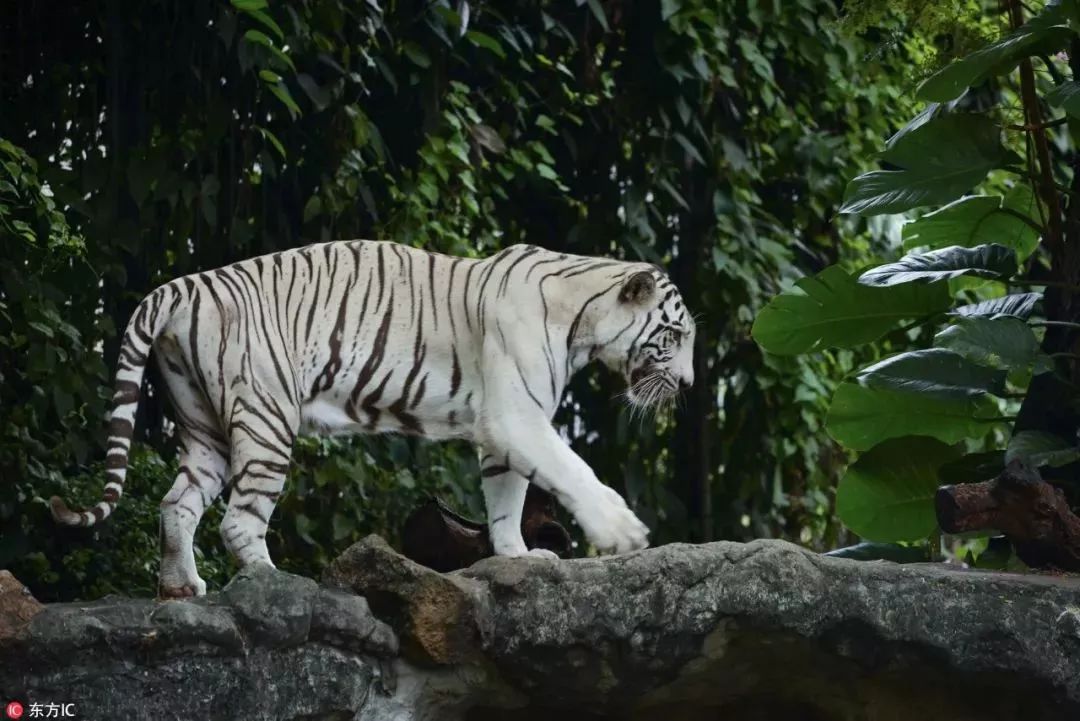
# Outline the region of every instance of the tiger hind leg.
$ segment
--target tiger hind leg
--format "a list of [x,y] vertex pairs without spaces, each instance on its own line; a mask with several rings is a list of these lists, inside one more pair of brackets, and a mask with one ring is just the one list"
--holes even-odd
[[256,564],[273,566],[266,544],[266,534],[271,515],[284,486],[291,457],[291,449],[299,424],[299,412],[285,410],[272,400],[269,408],[259,399],[237,404],[243,409],[236,414],[230,423],[231,456],[229,485],[230,493],[228,507],[220,529],[224,543],[240,567]]
[[209,438],[202,440],[190,433],[181,431],[180,467],[175,483],[161,503],[160,520],[161,563],[159,574],[158,595],[161,599],[205,595],[207,585],[198,575],[194,554],[194,536],[199,522],[206,509],[216,500],[224,485],[227,462],[224,440]]

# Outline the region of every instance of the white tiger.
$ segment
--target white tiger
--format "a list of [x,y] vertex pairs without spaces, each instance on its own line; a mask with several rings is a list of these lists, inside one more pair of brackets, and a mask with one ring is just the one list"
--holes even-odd
[[450,257],[388,242],[338,241],[271,254],[173,280],[150,293],[139,305],[122,338],[109,433],[103,501],[86,511],[72,510],[57,496],[51,501],[54,518],[66,525],[91,525],[109,516],[121,496],[144,368],[152,348],[171,399],[180,447],[179,476],[161,504],[160,596],[175,597],[206,593],[194,560],[193,537],[202,514],[225,488],[231,491],[220,534],[239,565],[271,563],[265,540],[268,520],[284,485],[297,432],[344,433],[400,432],[438,439],[463,438],[478,444],[491,540],[497,555],[554,555],[544,550],[527,551],[520,529],[523,500],[530,481],[553,494],[576,519],[593,545],[606,553],[645,548],[648,531],[616,492],[603,484],[550,424],[570,376],[594,358],[626,376],[631,403],[648,404],[670,397],[693,382],[694,324],[676,288],[656,266],[563,254],[518,244],[484,260]]

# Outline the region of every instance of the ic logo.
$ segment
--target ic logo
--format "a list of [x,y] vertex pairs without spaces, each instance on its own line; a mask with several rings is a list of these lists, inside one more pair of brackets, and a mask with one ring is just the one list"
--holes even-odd
[[9,719],[19,719],[23,716],[24,708],[20,702],[16,701],[11,701],[6,706],[6,714]]

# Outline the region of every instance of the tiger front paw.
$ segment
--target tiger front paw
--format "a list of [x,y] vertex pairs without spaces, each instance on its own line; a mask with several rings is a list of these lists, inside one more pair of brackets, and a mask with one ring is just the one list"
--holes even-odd
[[577,508],[575,515],[590,542],[602,553],[619,554],[646,548],[648,544],[649,528],[638,519],[618,493],[609,487],[599,484],[598,490]]

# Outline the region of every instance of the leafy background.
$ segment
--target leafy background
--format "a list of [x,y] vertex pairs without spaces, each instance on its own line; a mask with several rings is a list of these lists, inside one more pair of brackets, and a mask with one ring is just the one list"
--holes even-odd
[[[940,485],[988,480],[1015,462],[1039,471],[1066,503],[1076,503],[1080,453],[1080,186],[1076,151],[1080,62],[1080,1],[1055,0],[1031,11],[1017,1],[999,4],[1000,32],[927,76],[915,91],[926,107],[885,142],[880,168],[859,174],[848,183],[840,212],[868,216],[913,212],[900,231],[905,256],[851,273],[835,265],[779,294],[758,314],[752,334],[767,352],[788,355],[829,347],[869,347],[886,353],[851,375],[836,389],[826,422],[830,435],[858,456],[837,487],[837,514],[847,527],[869,541],[884,544],[928,541],[930,555],[937,557],[941,531],[958,528],[935,511],[935,495]],[[952,545],[966,561],[978,563],[994,528],[980,528],[978,536]],[[1041,567],[1048,563],[1045,552],[1017,543],[1018,560]],[[913,318],[897,343],[878,343],[904,318]],[[1018,517],[1037,517],[1050,511],[1038,506],[1008,511]]]
[[[751,324],[772,297],[801,278],[847,303],[865,303],[884,293],[936,314],[952,302],[940,283],[927,293],[859,285],[852,272],[897,255],[899,224],[890,216],[863,221],[836,213],[857,201],[846,182],[875,166],[882,143],[918,111],[916,80],[1002,31],[1006,22],[976,1],[947,16],[926,4],[816,0],[507,2],[491,5],[459,0],[144,1],[75,3],[59,14],[48,3],[15,0],[0,21],[0,273],[0,559],[42,599],[87,598],[111,592],[154,593],[157,502],[172,481],[175,461],[167,410],[150,387],[139,414],[140,440],[124,501],[109,523],[91,531],[55,528],[43,500],[56,493],[87,502],[100,493],[104,402],[122,327],[143,293],[170,278],[262,253],[335,238],[385,238],[451,253],[482,256],[513,242],[664,263],[699,318],[696,384],[673,415],[631,419],[618,399],[619,382],[599,371],[577,377],[556,420],[601,478],[624,494],[653,530],[653,542],[782,537],[822,550],[857,540],[838,520],[836,488],[852,455],[825,431],[832,395],[868,391],[843,377],[930,332],[856,322],[869,346],[784,336],[788,347],[767,354],[751,335]],[[410,509],[433,493],[475,518],[482,515],[475,458],[468,446],[379,437],[345,440],[305,439],[296,449],[290,483],[271,525],[271,552],[281,567],[312,574],[349,543],[373,531],[393,539]],[[216,535],[217,507],[199,529],[200,570],[214,588],[233,571]],[[925,175],[927,168],[905,166],[901,147],[885,172]],[[950,219],[942,216],[923,224],[921,246]],[[982,138],[964,126],[952,129],[969,146]],[[853,469],[872,476],[866,454]],[[986,212],[974,204],[953,214]]]

